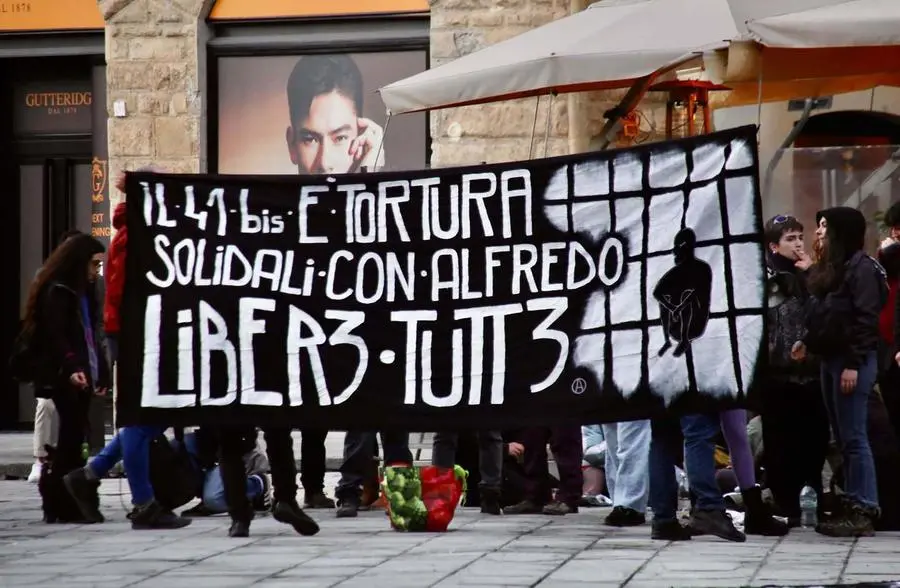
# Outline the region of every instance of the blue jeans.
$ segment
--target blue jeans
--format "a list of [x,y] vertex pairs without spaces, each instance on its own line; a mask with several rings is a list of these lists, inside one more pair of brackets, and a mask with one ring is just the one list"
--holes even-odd
[[877,378],[877,357],[874,351],[866,355],[865,360],[858,370],[856,389],[850,394],[846,394],[841,391],[840,380],[844,367],[843,358],[827,359],[822,362],[821,376],[824,401],[835,436],[842,453],[844,476],[844,490],[850,499],[865,507],[878,508],[877,484],[873,456],[868,437],[868,400]]
[[[201,501],[210,511],[217,513],[224,513],[229,511],[225,497],[224,483],[219,466],[217,465],[205,473],[204,477]],[[258,475],[247,476],[246,484],[247,488],[247,498],[252,501],[258,498],[264,490],[263,483]],[[189,455],[193,458],[198,470],[200,469],[198,458],[198,453],[196,436],[193,432],[184,436],[185,447]]]
[[150,442],[164,431],[163,427],[153,426],[122,427],[99,453],[92,459],[88,465],[96,477],[103,477],[121,460],[124,466],[132,496],[132,502],[137,505],[145,505],[154,499],[153,489],[150,481],[149,466],[149,450]]
[[605,461],[606,481],[608,492],[614,507],[622,507],[645,513],[648,502],[650,481],[649,476],[649,455],[651,439],[651,424],[648,419],[602,425],[607,447]]
[[[224,483],[218,464],[207,472],[204,479],[201,501],[205,507],[215,513],[224,513],[228,512],[228,506],[225,497],[225,490]],[[247,477],[246,484],[246,490],[247,498],[252,501],[257,499],[263,493],[263,483],[259,476],[252,475]]]
[[684,439],[684,463],[690,487],[696,498],[697,510],[720,511],[725,510],[725,504],[715,479],[715,464],[714,460],[715,442],[720,427],[718,414],[699,414],[682,416],[679,422],[670,419],[652,420],[652,435],[650,447],[650,502],[655,522],[675,521],[678,501],[678,486],[675,474],[675,465],[681,450],[678,432],[679,426]]

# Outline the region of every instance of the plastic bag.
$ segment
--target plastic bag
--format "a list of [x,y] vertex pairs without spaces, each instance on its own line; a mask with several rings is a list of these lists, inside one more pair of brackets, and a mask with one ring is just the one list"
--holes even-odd
[[421,485],[418,468],[404,465],[383,467],[382,474],[381,488],[386,504],[386,512],[394,529],[402,531],[424,531],[426,526],[427,510],[422,500]]
[[446,469],[433,466],[426,466],[421,469],[420,474],[422,489],[422,499],[427,509],[426,530],[433,532],[445,532],[454,516],[456,507],[465,499],[466,489],[467,472],[458,465],[453,469]]
[[435,466],[426,466],[418,468],[403,465],[383,467],[381,486],[392,528],[402,531],[421,531],[442,532],[446,531],[455,513],[455,509],[465,497],[467,486],[467,472],[459,466],[452,469],[439,468]]

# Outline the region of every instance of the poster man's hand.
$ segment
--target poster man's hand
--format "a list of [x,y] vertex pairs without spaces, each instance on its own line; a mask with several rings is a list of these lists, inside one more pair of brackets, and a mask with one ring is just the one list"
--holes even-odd
[[355,169],[365,168],[369,171],[376,171],[384,166],[384,151],[381,144],[383,139],[383,129],[371,119],[359,118],[357,122],[359,131],[359,135],[350,143],[350,153],[355,163]]
[[805,252],[798,253],[798,259],[795,263],[795,267],[802,271],[809,269],[812,264],[812,260],[810,255]]
[[801,341],[796,341],[791,350],[791,358],[795,361],[801,361],[805,359],[807,351],[805,344]]

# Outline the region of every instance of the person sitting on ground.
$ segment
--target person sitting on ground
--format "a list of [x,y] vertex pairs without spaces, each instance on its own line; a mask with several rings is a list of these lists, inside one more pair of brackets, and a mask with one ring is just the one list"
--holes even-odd
[[582,472],[584,480],[581,499],[578,505],[587,507],[611,505],[611,501],[608,497],[608,490],[605,473],[607,445],[601,425],[582,426],[583,455]]
[[[201,500],[197,505],[182,512],[181,517],[203,517],[228,513],[228,507],[225,497],[225,490],[220,468],[216,460],[217,447],[215,437],[207,433],[201,428],[196,431],[185,435],[184,440],[185,447],[196,465],[199,476],[198,483],[198,496]],[[247,473],[247,495],[257,512],[266,512],[271,506],[270,483],[267,474],[269,467],[268,459],[258,446],[256,429],[252,428],[247,436],[248,450],[243,457]]]

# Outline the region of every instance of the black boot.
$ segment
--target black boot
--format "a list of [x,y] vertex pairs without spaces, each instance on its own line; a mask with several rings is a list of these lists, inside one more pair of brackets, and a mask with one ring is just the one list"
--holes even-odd
[[480,489],[480,502],[481,514],[500,515],[502,511],[500,504],[500,491],[495,488],[484,487]]
[[99,480],[93,479],[88,479],[86,472],[82,467],[67,474],[63,477],[63,483],[66,489],[73,499],[84,518],[86,522],[95,523],[101,523],[105,520],[99,509]]
[[694,535],[713,535],[729,541],[740,542],[746,541],[746,535],[735,528],[731,519],[724,510],[702,510],[696,509],[692,514],[689,526]]
[[840,516],[832,518],[816,526],[816,532],[827,536],[848,538],[849,537],[871,537],[875,535],[875,522],[878,518],[879,513],[877,508],[868,508],[855,504],[843,508]]
[[249,537],[250,521],[248,520],[243,520],[233,519],[228,532],[228,536],[234,538],[244,538]]
[[185,527],[191,524],[192,520],[189,518],[179,517],[169,510],[164,508],[154,500],[148,504],[138,507],[134,512],[130,518],[132,523],[132,529],[137,530],[166,529],[177,529]]
[[744,530],[747,534],[767,536],[783,536],[788,534],[789,526],[774,517],[770,508],[762,499],[761,489],[758,485],[752,488],[741,491],[745,508]]
[[277,521],[282,523],[291,525],[298,534],[305,536],[311,536],[319,533],[319,527],[317,523],[303,511],[295,501],[280,501],[275,503],[273,510],[273,518]]
[[358,516],[358,512],[360,509],[360,497],[353,495],[347,495],[345,496],[338,497],[338,507],[336,513],[337,518],[353,518]]

